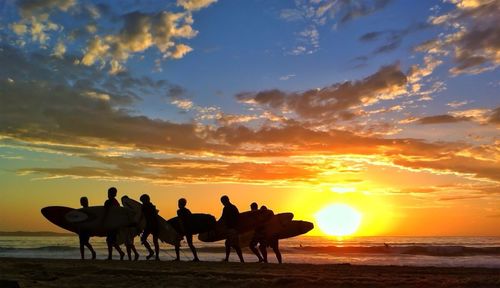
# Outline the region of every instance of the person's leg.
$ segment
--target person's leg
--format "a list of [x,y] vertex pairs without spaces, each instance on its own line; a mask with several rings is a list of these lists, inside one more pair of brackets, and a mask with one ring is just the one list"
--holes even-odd
[[123,260],[125,255],[125,254],[122,250],[120,246],[115,242],[115,244],[113,244],[114,248],[116,249],[120,256],[120,260]]
[[175,246],[174,244],[176,256],[177,257],[173,260],[176,261],[180,261],[180,241],[178,244],[177,242]]
[[193,261],[199,261],[197,254],[196,248],[194,247],[193,242],[193,236],[192,234],[188,234],[187,236],[186,234],[186,240],[192,252],[194,257]]
[[242,255],[242,251],[239,245],[240,244],[236,245],[235,244],[234,248],[239,258],[241,263],[244,263],[244,260]]
[[91,251],[92,257],[91,259],[94,260],[96,259],[96,254],[95,250],[94,250],[92,245],[88,242],[84,245]]
[[279,249],[279,244],[277,238],[274,242],[273,240],[272,248],[275,254],[277,259],[280,264],[282,263],[282,257],[281,253]]
[[131,253],[132,252],[131,249],[132,251],[131,244],[129,243],[127,243],[125,244],[126,248],[127,256],[129,261],[131,261],[132,260]]
[[81,260],[82,260],[86,259],[84,257],[84,245],[80,244],[80,252]]
[[233,248],[234,248],[239,258],[240,262],[242,262],[243,264],[244,260],[242,254],[242,252],[239,243],[239,239],[238,232],[235,230],[233,230],[231,234],[232,234],[231,240]]
[[263,261],[263,259],[260,254],[256,247],[257,243],[256,238],[255,240],[255,236],[251,241],[249,245],[250,250],[258,257],[258,261],[261,262]]
[[134,244],[132,247],[133,247],[134,257],[134,261],[138,261],[138,260],[140,256],[140,255],[136,249]]
[[155,249],[155,260],[160,260],[159,255],[159,246],[158,235],[156,232],[153,236],[153,242]]
[[136,249],[135,244],[134,246],[133,239],[131,245],[130,243],[131,249],[134,253],[134,261],[137,261],[139,258],[139,254]]
[[226,239],[225,244],[225,248],[226,256],[224,260],[224,261],[228,262],[229,260],[229,258],[231,250],[230,240],[228,239]]
[[147,238],[149,236],[149,232],[148,231],[144,231],[141,237],[141,242],[145,247],[148,251],[149,255],[145,257],[148,260],[152,257],[154,256],[154,252],[151,248],[150,244],[148,243]]
[[107,260],[112,260],[112,248],[113,250],[112,240],[109,234],[106,238],[106,242],[108,251],[108,255]]
[[81,259],[84,260],[84,242],[81,235],[79,237],[80,247],[80,251]]
[[267,245],[265,241],[260,241],[259,248],[260,251],[262,255],[263,261],[264,263],[268,263],[267,254]]

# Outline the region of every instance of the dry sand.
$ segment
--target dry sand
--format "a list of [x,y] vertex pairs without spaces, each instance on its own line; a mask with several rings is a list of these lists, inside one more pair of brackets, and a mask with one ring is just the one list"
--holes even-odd
[[405,267],[401,266],[356,266],[347,264],[327,265],[301,264],[277,264],[204,262],[196,263],[189,262],[145,261],[132,262],[126,261],[84,260],[61,260],[0,258],[0,287],[17,287],[15,281],[22,287],[267,287],[396,287],[500,287],[500,269],[472,268]]

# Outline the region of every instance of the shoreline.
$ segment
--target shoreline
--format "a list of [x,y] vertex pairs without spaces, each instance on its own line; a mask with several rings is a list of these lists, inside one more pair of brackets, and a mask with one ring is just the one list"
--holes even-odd
[[18,282],[19,287],[266,287],[333,287],[337,286],[362,287],[500,287],[500,268],[433,267],[356,265],[346,264],[297,264],[291,263],[279,264],[204,262],[141,261],[134,262],[126,261],[47,259],[13,258],[0,258],[0,284],[7,287],[6,281]]

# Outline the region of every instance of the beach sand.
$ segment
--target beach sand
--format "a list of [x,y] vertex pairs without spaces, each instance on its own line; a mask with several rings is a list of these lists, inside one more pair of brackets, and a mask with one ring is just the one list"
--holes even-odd
[[288,287],[427,287],[500,287],[500,269],[386,266],[361,266],[345,264],[319,265],[311,264],[277,264],[202,262],[196,263],[189,262],[145,261],[132,262],[126,261],[84,260],[64,260],[0,258],[0,287],[16,287],[15,282],[21,287]]

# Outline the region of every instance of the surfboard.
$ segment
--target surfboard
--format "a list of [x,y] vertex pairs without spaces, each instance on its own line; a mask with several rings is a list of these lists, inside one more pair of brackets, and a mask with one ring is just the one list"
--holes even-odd
[[[164,218],[157,214],[158,219],[159,229],[159,239],[163,242],[173,245],[178,245],[182,239],[182,237],[174,228],[171,224],[167,222]],[[142,227],[141,231],[143,231],[145,226],[145,220],[142,216],[142,204],[139,202],[130,198],[124,196],[122,198],[122,202],[124,206],[134,211],[136,215],[136,219],[141,219],[142,222],[139,222],[140,227]]]
[[296,220],[292,220],[287,224],[279,231],[277,232],[275,236],[279,239],[283,239],[295,237],[304,234],[308,232],[314,228],[314,224],[310,222],[306,221]]
[[[243,212],[239,214],[238,226],[237,229],[239,233],[247,232],[253,230],[267,221],[273,216],[273,212],[269,210],[258,210],[256,211],[249,211]],[[203,233],[198,234],[198,240],[205,242],[213,242],[223,240],[226,238],[226,230],[224,225],[219,218],[213,230]]]
[[41,212],[50,222],[66,230],[76,233],[84,231],[91,236],[105,236],[109,233],[126,226],[133,225],[134,212],[123,207],[111,207],[107,209],[103,206],[95,206],[77,209],[59,206],[50,206],[42,209]]
[[[189,220],[190,224],[189,229],[192,234],[197,234],[207,232],[215,228],[216,222],[215,217],[209,214],[193,213]],[[180,234],[182,234],[180,219],[179,217],[175,217],[166,221]]]

